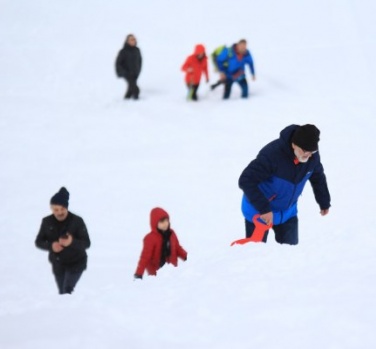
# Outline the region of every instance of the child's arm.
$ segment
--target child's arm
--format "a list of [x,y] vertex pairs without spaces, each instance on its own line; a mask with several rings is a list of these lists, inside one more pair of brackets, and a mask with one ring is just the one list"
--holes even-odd
[[249,56],[247,56],[247,62],[248,64],[253,78],[255,78],[255,72],[253,60],[252,56],[251,55],[249,51],[248,54],[249,52]]
[[142,277],[147,266],[151,259],[153,250],[153,247],[150,240],[147,236],[144,238],[143,245],[143,249],[141,253],[137,268],[135,274],[135,278],[142,278]]
[[185,72],[190,72],[192,68],[191,67],[190,57],[188,57],[183,65],[182,64],[181,70]]
[[178,245],[178,257],[185,261],[187,260],[187,253],[182,246]]
[[177,242],[177,253],[178,257],[185,261],[186,259],[187,261],[187,253],[184,248],[180,245],[178,238],[176,236]]
[[175,247],[176,245],[177,254],[178,258],[179,258],[185,261],[187,258],[187,253],[182,246],[181,246],[176,233],[172,229],[172,233],[171,238],[173,240]]
[[204,62],[204,66],[203,70],[206,78],[206,82],[209,82],[209,78],[208,69],[207,59],[206,58]]

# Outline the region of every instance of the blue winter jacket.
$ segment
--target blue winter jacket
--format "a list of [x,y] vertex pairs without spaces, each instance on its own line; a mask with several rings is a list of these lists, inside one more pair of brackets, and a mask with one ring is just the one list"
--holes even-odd
[[291,137],[299,125],[290,125],[281,131],[279,139],[273,141],[265,146],[259,153],[256,158],[248,165],[239,178],[239,187],[243,190],[242,209],[243,214],[247,220],[251,222],[254,215],[258,213],[262,214],[273,211],[273,225],[282,224],[292,217],[297,215],[297,202],[308,179],[311,183],[316,201],[322,210],[330,208],[330,196],[323,167],[320,161],[319,152],[313,154],[309,160],[305,163],[294,164],[295,156],[292,147]]
[[245,76],[245,65],[248,65],[253,76],[255,75],[253,59],[248,49],[239,61],[239,59],[235,51],[235,44],[231,47],[225,47],[222,51],[216,58],[217,63],[219,71],[226,74],[227,78],[233,79],[235,75],[237,79]]

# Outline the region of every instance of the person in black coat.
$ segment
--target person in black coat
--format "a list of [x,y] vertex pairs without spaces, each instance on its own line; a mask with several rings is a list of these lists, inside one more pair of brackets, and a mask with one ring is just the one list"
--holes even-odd
[[128,84],[128,88],[124,97],[125,99],[129,99],[133,97],[134,99],[138,99],[139,97],[140,90],[137,84],[137,80],[141,71],[142,62],[142,58],[140,50],[137,46],[137,42],[135,36],[130,33],[126,38],[124,46],[118,54],[116,61],[116,72],[118,77],[124,77]]
[[87,266],[87,258],[86,249],[89,248],[91,243],[86,226],[82,218],[68,211],[69,192],[63,187],[50,200],[51,208],[53,214],[44,218],[41,225],[40,230],[36,238],[35,243],[38,248],[49,251],[49,260],[52,265],[52,269],[58,288],[60,294],[71,294],[74,288]]

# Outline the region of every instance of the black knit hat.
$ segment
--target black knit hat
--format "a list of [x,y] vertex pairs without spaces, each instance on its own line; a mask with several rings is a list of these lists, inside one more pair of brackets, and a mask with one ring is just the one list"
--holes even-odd
[[292,137],[291,141],[296,145],[306,151],[314,151],[318,150],[318,143],[320,139],[319,137],[320,135],[320,131],[316,126],[309,124],[305,124],[307,125],[300,126],[296,129]]
[[50,203],[52,205],[58,205],[68,208],[69,204],[69,193],[65,187],[62,187],[59,191],[58,193],[57,193],[51,198]]

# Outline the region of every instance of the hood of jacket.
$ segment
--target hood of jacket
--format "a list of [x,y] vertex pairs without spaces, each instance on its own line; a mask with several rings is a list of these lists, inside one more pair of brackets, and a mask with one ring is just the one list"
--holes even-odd
[[168,218],[169,220],[169,215],[164,209],[157,207],[155,208],[153,208],[150,213],[150,223],[152,231],[158,232],[157,227],[159,221],[165,218]]
[[205,54],[205,48],[202,44],[198,44],[197,46],[196,44],[194,51],[194,55]]

